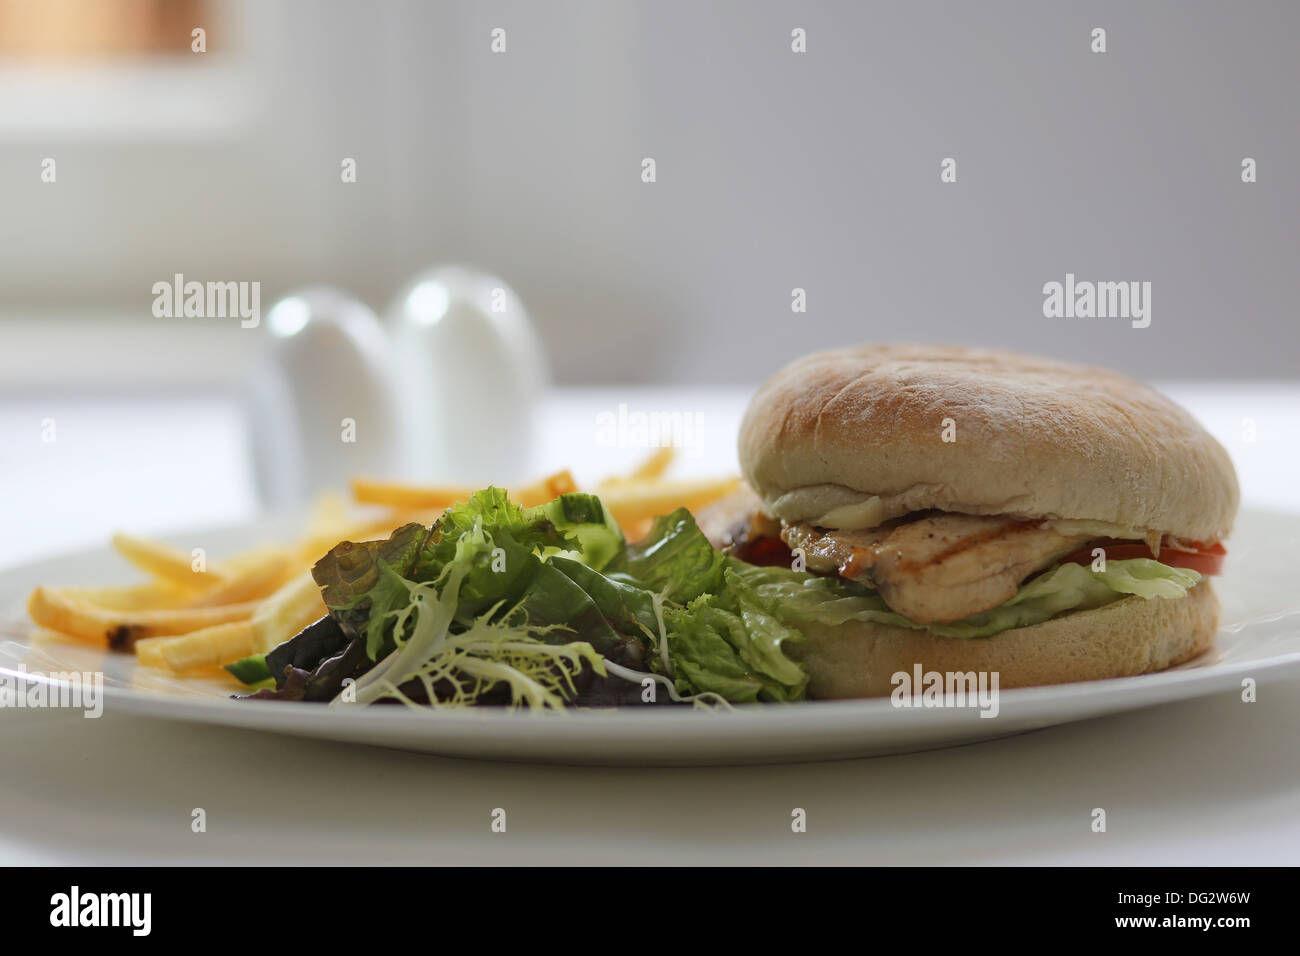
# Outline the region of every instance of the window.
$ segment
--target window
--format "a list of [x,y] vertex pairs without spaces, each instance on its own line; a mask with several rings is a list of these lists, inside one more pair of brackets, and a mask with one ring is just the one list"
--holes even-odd
[[[246,119],[252,104],[248,34],[249,0],[0,0],[0,140],[49,140],[118,141],[227,137]],[[195,29],[202,29],[202,51],[195,51]]]
[[214,13],[208,0],[33,0],[0,0],[0,53],[1,57],[46,62],[84,61],[89,59],[154,56],[191,53],[192,32],[197,26],[209,30]]

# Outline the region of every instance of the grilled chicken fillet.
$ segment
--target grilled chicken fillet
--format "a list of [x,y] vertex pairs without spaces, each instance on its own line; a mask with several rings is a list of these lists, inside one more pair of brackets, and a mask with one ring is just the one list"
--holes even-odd
[[1034,522],[1005,517],[941,513],[863,531],[833,531],[802,524],[787,525],[780,534],[789,547],[802,549],[809,570],[840,575],[876,588],[890,608],[917,623],[947,623],[994,608],[1013,596],[1024,579],[1089,542],[1090,536],[1067,536]]

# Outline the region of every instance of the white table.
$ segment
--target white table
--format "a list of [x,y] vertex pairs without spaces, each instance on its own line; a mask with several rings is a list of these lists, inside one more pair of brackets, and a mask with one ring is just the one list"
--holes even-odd
[[[1295,864],[1300,856],[1300,680],[1262,685],[1258,702],[1246,706],[1232,693],[940,752],[832,763],[739,768],[609,770],[480,763],[109,714],[94,722],[67,711],[0,711],[0,863],[224,863],[679,862]],[[150,532],[245,519],[257,510],[235,411],[219,399],[122,400],[10,398],[0,408],[0,492],[6,501],[0,565],[19,563],[66,548],[98,545],[114,527]],[[596,439],[596,414],[625,402],[634,410],[697,413],[700,440],[679,462],[685,474],[734,468],[734,427],[746,395],[735,390],[684,392],[624,389],[558,392],[546,405],[537,470],[570,463],[581,481],[627,466],[644,451],[603,447]],[[1247,506],[1300,510],[1300,387],[1201,384],[1168,387],[1225,442],[1238,464]],[[1108,810],[1108,833],[1091,833],[1089,811],[1100,805]],[[808,810],[808,832],[793,835],[788,824],[793,806]],[[60,441],[40,447],[40,421],[57,420]],[[499,806],[509,813],[506,834],[491,833],[490,813]],[[191,833],[191,811],[207,810],[207,833]]]

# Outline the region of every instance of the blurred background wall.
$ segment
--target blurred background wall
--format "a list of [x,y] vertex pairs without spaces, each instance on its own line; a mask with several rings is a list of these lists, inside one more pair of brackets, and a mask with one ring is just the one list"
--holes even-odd
[[[802,351],[857,340],[949,340],[1013,346],[1112,365],[1149,377],[1294,377],[1300,345],[1295,306],[1300,119],[1297,3],[650,2],[185,1],[183,16],[125,0],[117,10],[166,35],[159,43],[40,44],[28,0],[0,1],[0,384],[228,380],[262,341],[229,321],[153,319],[151,285],[171,278],[261,281],[264,310],[276,295],[312,281],[341,285],[382,310],[409,275],[436,262],[468,262],[500,273],[531,308],[562,382],[753,382]],[[1151,281],[1152,325],[1138,330],[1122,319],[1044,319],[1042,286],[1070,272],[1082,279]],[[74,26],[90,16],[72,0],[45,0]],[[190,53],[190,18],[207,30],[207,53]],[[1241,182],[1242,157],[1258,161],[1258,183]],[[1107,53],[1090,52],[1092,28],[1107,29]],[[791,29],[807,30],[807,53],[791,53]],[[807,314],[790,312],[793,288],[806,289]],[[957,182],[939,182],[944,157],[957,160]],[[357,160],[357,183],[340,181],[344,157]],[[641,182],[642,158],[656,159],[657,182]],[[489,50],[494,27],[506,29],[506,53]],[[41,182],[43,159],[57,160],[57,182]]]

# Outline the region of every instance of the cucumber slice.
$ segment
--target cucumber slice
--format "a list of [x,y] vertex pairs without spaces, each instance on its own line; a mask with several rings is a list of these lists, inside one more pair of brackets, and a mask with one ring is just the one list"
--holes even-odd
[[625,549],[625,542],[622,531],[596,495],[571,491],[540,507],[541,512],[557,529],[573,535],[579,542],[582,562],[595,570],[601,570]]
[[266,661],[264,654],[257,654],[239,660],[224,666],[226,670],[246,685],[254,685],[271,678],[271,673]]

